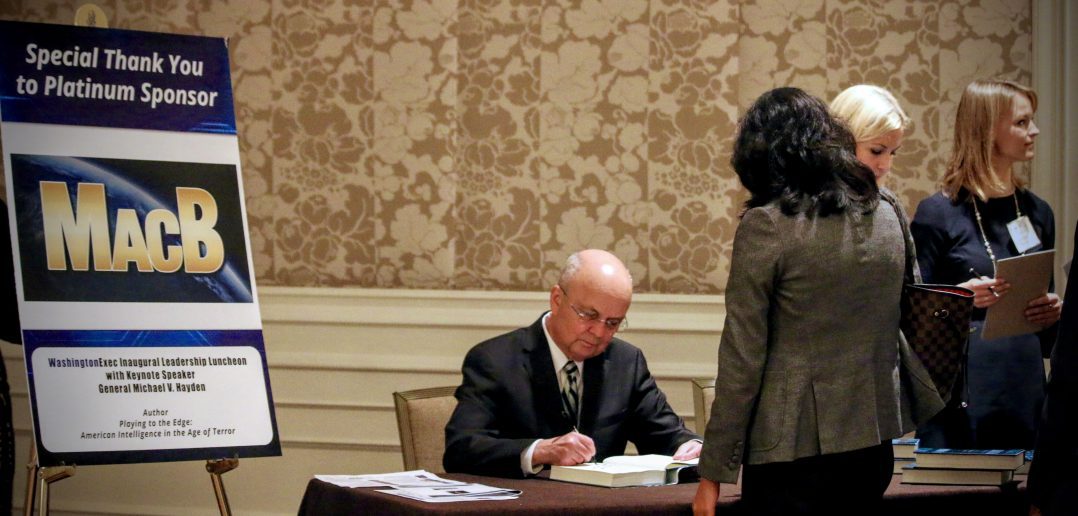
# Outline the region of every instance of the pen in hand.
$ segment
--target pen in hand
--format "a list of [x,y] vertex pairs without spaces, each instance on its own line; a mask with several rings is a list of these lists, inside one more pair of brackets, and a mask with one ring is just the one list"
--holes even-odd
[[[972,279],[977,279],[979,280],[984,279],[988,279],[987,277],[979,274],[976,271],[973,267],[969,267],[969,273],[972,277]],[[988,288],[989,292],[995,297],[998,298],[1000,297],[993,286],[989,284]]]
[[[582,464],[585,464],[594,463],[594,456],[591,456],[582,462]],[[576,425],[573,425],[571,431],[573,433],[580,433]]]

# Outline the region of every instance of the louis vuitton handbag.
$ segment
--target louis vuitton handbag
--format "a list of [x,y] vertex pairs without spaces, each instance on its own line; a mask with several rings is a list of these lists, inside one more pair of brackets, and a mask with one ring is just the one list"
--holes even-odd
[[906,216],[897,199],[888,192],[882,198],[895,207],[906,243],[906,255],[903,292],[901,302],[901,316],[900,327],[914,353],[927,371],[943,402],[948,402],[964,364],[969,337],[974,293],[970,290],[959,286],[920,283],[920,275]]
[[927,371],[943,400],[948,401],[964,360],[969,336],[974,294],[971,290],[958,286],[912,283],[904,284],[900,327],[911,347]]

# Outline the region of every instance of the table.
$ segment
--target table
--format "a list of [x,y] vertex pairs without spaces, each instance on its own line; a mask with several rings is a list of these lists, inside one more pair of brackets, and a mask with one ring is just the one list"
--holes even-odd
[[[625,488],[613,489],[553,481],[543,478],[507,479],[461,474],[442,474],[444,478],[521,490],[522,494],[517,500],[463,502],[432,504],[376,492],[374,488],[344,488],[314,479],[308,483],[298,515],[375,514],[416,515],[426,514],[483,515],[506,512],[529,515],[565,514],[612,515],[691,515],[691,501],[697,488],[696,483],[669,486]],[[906,516],[950,512],[973,515],[1027,516],[1028,508],[1024,474],[1016,476],[1018,482],[1002,487],[901,485],[901,475],[895,475],[885,495],[884,516]],[[723,485],[718,511],[720,515],[745,515],[739,507],[740,492],[737,486]],[[836,486],[836,495],[841,497],[841,486]]]

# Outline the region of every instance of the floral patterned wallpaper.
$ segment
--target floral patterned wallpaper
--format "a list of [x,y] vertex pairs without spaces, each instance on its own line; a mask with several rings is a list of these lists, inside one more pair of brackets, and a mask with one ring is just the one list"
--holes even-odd
[[[964,85],[976,77],[1004,75],[1028,84],[1031,78],[1031,6],[1029,1],[831,0],[286,0],[231,2],[225,0],[99,0],[114,27],[229,37],[245,188],[256,272],[261,285],[512,290],[547,289],[569,253],[588,246],[611,249],[627,263],[641,292],[715,294],[724,290],[737,214],[745,197],[728,162],[737,116],[758,94],[774,86],[795,85],[828,100],[848,85],[869,81],[892,90],[915,121],[887,182],[912,208],[934,190],[949,150],[954,110]],[[9,0],[0,3],[0,18],[70,24],[77,1]]]

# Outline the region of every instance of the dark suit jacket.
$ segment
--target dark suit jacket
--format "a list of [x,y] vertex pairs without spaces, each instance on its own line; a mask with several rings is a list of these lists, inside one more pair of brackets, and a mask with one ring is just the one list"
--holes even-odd
[[[458,404],[446,428],[446,449],[443,462],[446,471],[506,477],[521,477],[520,454],[537,439],[554,437],[571,431],[574,421],[563,411],[559,385],[540,318],[535,323],[476,345],[466,356],[462,368],[463,382],[456,392]],[[597,459],[623,454],[627,441],[633,441],[640,453],[673,454],[681,443],[699,437],[686,429],[682,421],[671,408],[650,374],[641,351],[627,342],[615,338],[603,353],[584,362],[579,431],[595,440]]]
[[[1029,489],[1032,502],[1044,509],[1057,509],[1057,513],[1064,514],[1072,513],[1078,506],[1059,507],[1061,491],[1070,491],[1070,504],[1077,498],[1073,493],[1078,487],[1074,482],[1075,460],[1078,460],[1078,277],[1074,273],[1076,269],[1072,260],[1071,271],[1068,278],[1063,309],[1059,323],[1057,339],[1051,355],[1051,366],[1041,425],[1039,432],[1029,479]],[[1075,227],[1075,242],[1078,246],[1078,226]],[[1069,479],[1065,485],[1059,484],[1062,479]]]

